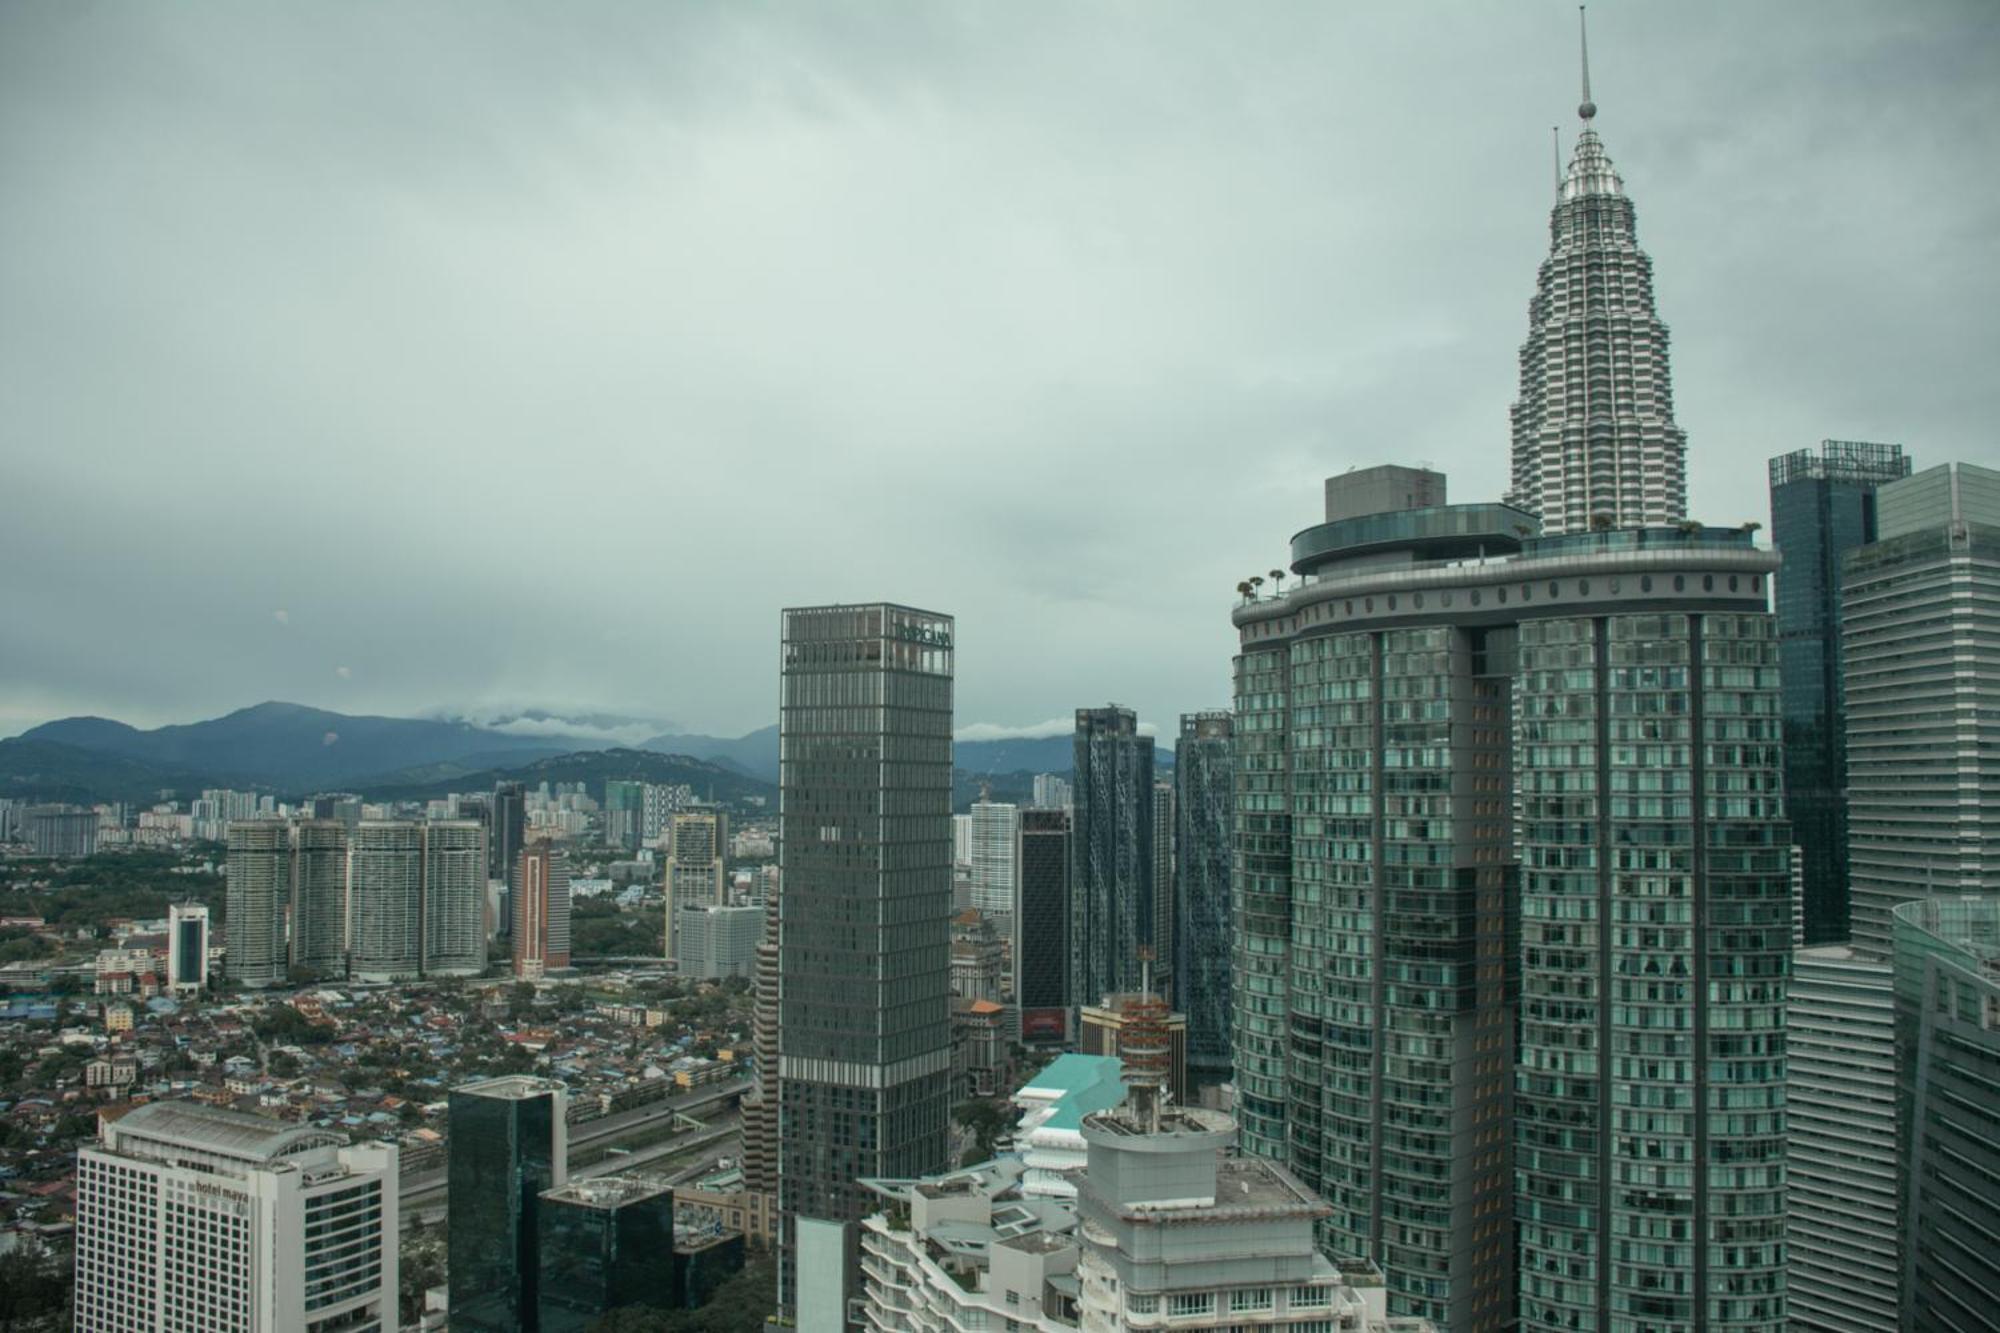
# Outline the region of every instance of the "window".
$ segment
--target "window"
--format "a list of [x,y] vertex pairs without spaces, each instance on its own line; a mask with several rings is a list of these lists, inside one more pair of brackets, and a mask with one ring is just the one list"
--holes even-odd
[[1170,1295],[1168,1313],[1170,1318],[1177,1318],[1214,1313],[1214,1294],[1210,1292],[1176,1293]]
[[1229,1308],[1232,1313],[1245,1312],[1266,1311],[1274,1308],[1274,1294],[1271,1288],[1239,1289],[1231,1293]]

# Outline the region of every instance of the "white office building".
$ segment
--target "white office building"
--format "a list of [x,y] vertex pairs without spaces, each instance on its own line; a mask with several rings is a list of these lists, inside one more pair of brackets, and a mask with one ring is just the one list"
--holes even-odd
[[349,1145],[346,1135],[189,1102],[155,1102],[104,1125],[99,1144],[79,1152],[75,1236],[75,1329],[80,1333],[317,1333],[367,1333],[397,1327],[398,1149],[392,1144]]
[[969,817],[969,863],[972,869],[971,906],[983,914],[1011,916],[1015,910],[1017,880],[1015,854],[1018,823],[1016,805],[982,800],[972,805]]

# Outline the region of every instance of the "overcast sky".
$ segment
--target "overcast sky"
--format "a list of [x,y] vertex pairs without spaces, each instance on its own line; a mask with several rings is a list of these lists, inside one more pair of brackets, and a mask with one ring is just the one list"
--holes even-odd
[[[892,598],[958,616],[958,722],[1013,729],[1115,698],[1154,721],[1227,702],[1234,582],[1283,562],[1290,533],[1318,519],[1321,478],[1352,466],[1424,460],[1449,472],[1454,500],[1496,498],[1504,484],[1517,358],[1552,201],[1551,125],[1570,143],[1578,98],[1573,4],[150,5],[73,2],[0,7],[0,735],[76,712],[156,726],[272,699],[392,714],[530,706],[636,714],[730,735],[775,721],[778,612],[785,605]],[[1765,459],[1828,437],[1903,441],[1919,462],[2000,462],[2000,5],[1797,3],[1592,6],[1595,122],[1633,197],[1666,322],[1695,514],[1721,523],[1766,518]]]

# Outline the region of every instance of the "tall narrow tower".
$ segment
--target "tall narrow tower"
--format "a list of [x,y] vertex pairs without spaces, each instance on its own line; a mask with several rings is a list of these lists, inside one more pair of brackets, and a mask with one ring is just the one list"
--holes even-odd
[[1583,53],[1583,99],[1578,110],[1583,122],[1551,216],[1551,251],[1539,271],[1527,338],[1520,351],[1520,392],[1512,411],[1512,486],[1506,502],[1539,516],[1546,536],[1586,530],[1675,524],[1686,518],[1685,433],[1674,422],[1668,352],[1669,336],[1655,309],[1651,260],[1637,245],[1634,208],[1594,126],[1586,47]]
[[[949,924],[952,902],[952,821],[953,620],[948,616],[887,603],[787,609],[783,615],[781,683],[781,802],[779,1182],[784,1273],[810,1267],[836,1243],[852,1272],[853,1224],[874,1207],[861,1178],[923,1176],[945,1168],[950,1094]],[[795,1286],[781,1277],[781,1303],[789,1305]]]

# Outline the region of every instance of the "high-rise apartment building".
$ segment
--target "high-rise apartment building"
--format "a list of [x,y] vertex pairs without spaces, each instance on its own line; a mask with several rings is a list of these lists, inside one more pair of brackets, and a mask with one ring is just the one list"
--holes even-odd
[[346,974],[348,957],[349,897],[349,824],[335,819],[298,820],[292,827],[291,930],[290,963],[307,975],[338,979]]
[[279,985],[286,979],[285,908],[291,885],[290,829],[285,821],[263,819],[232,824],[227,831],[226,938],[223,975],[234,984],[253,988]]
[[645,805],[645,783],[637,780],[607,779],[604,785],[604,799],[602,809],[606,845],[635,849],[639,846],[643,830]]
[[450,1090],[449,1122],[447,1262],[450,1328],[456,1333],[535,1333],[539,1326],[538,1236],[541,1194],[567,1184],[566,1087],[560,1082],[541,1078],[510,1076],[477,1082]]
[[503,782],[496,785],[491,804],[489,851],[490,855],[489,878],[510,882],[525,844],[526,822],[526,798],[524,786],[517,782]]
[[1964,1333],[1992,1328],[2000,1307],[2000,1208],[2000,1057],[2000,893],[1900,903],[1892,912],[1894,990],[1897,1028],[1900,1157],[1905,1169],[1901,1327],[1908,1333]]
[[1787,1198],[1788,1306],[1791,1328],[1802,1333],[1875,1333],[1896,1328],[1901,1267],[1895,1030],[1891,966],[1842,944],[1801,949],[1794,956],[1787,1008]]
[[1015,863],[1018,813],[1016,805],[981,799],[970,807],[970,864],[972,868],[971,907],[988,916],[1011,916],[1015,909],[1017,879]]
[[2000,470],[1948,463],[1883,486],[1876,492],[1880,541],[1848,553],[1843,568],[1842,617],[1853,941],[1879,957],[1887,957],[1891,939],[1890,915],[1897,903],[1926,897],[2000,892]]
[[150,1102],[102,1125],[99,1142],[77,1153],[74,1327],[88,1332],[175,1333],[182,1330],[240,1330],[244,1333],[285,1333],[313,1329],[388,1329],[398,1326],[398,1149],[392,1144],[350,1145],[345,1134],[191,1102]]
[[1154,989],[1163,996],[1173,994],[1174,977],[1177,888],[1175,884],[1177,818],[1175,813],[1176,789],[1171,777],[1155,779],[1152,794],[1152,890],[1151,966]]
[[1141,989],[1141,950],[1154,946],[1153,874],[1154,741],[1140,734],[1134,711],[1112,705],[1075,712],[1075,776],[1072,803],[1069,948],[1070,960],[1069,1001],[1072,1007],[1094,1003],[1113,993]]
[[728,844],[727,815],[721,809],[706,807],[675,812],[669,826],[670,843],[663,870],[663,886],[666,912],[665,957],[679,959],[678,934],[681,908],[720,905],[727,902],[725,875],[726,851]]
[[355,827],[350,846],[349,925],[350,940],[349,973],[352,979],[370,984],[415,980],[422,974],[424,825],[416,821],[363,820]]
[[1234,778],[1232,716],[1225,710],[1182,715],[1175,757],[1175,824],[1173,888],[1176,902],[1172,976],[1174,1005],[1188,1016],[1188,1074],[1196,1086],[1228,1082],[1232,1064],[1230,1029],[1230,983],[1232,812]]
[[[840,1239],[852,1261],[852,1228],[869,1208],[864,1177],[915,1177],[945,1165],[952,1057],[947,936],[951,912],[954,622],[946,615],[885,603],[789,609],[783,613],[781,679],[780,1142],[781,1269],[797,1270],[802,1221],[824,1221],[811,1234]],[[781,1273],[781,1304],[792,1304],[791,1286]]]
[[1787,811],[1799,853],[1805,943],[1813,945],[1846,941],[1849,931],[1846,777],[1840,620],[1842,561],[1847,552],[1877,540],[1876,489],[1909,474],[1910,462],[1898,445],[1827,440],[1818,451],[1799,450],[1769,461],[1772,537],[1784,560],[1775,586],[1784,728]]
[[432,820],[424,826],[421,965],[425,976],[475,976],[484,971],[486,961],[484,914],[488,856],[485,827],[473,820]]
[[1373,1259],[1387,1274],[1392,1314],[1423,1316],[1456,1333],[1507,1326],[1545,1330],[1616,1327],[1618,1311],[1650,1328],[1783,1326],[1783,994],[1791,910],[1780,786],[1775,630],[1763,600],[1776,559],[1744,530],[1675,526],[1537,537],[1535,516],[1504,505],[1462,504],[1336,519],[1293,538],[1294,590],[1239,606],[1235,732],[1241,877],[1236,884],[1235,1058],[1246,1149],[1285,1161],[1333,1207],[1322,1229],[1333,1252]]
[[210,934],[209,909],[205,904],[191,902],[170,904],[168,922],[168,989],[178,994],[198,992],[206,988]]
[[1032,782],[1032,803],[1035,807],[1047,809],[1068,808],[1072,801],[1072,783],[1054,774],[1036,774]]
[[513,973],[518,979],[539,980],[553,972],[570,967],[570,924],[571,908],[568,860],[565,851],[547,839],[530,842],[519,857],[510,891],[512,914]]
[[28,808],[24,816],[25,839],[34,855],[45,857],[68,859],[81,859],[96,853],[100,820],[96,810],[66,805],[42,805]]
[[1637,245],[1634,208],[1596,130],[1586,74],[1580,131],[1550,219],[1551,251],[1542,264],[1529,310],[1530,329],[1519,355],[1520,391],[1512,410],[1512,486],[1506,502],[1539,517],[1544,535],[1680,523],[1686,515],[1685,432],[1674,422],[1668,330],[1656,311],[1651,260]]
[[1012,925],[1013,994],[1020,1018],[1020,1038],[1025,1042],[1038,1045],[1065,1042],[1073,1027],[1069,994],[1070,855],[1071,815],[1067,807],[1034,808],[1018,811],[1017,873],[1019,882],[1019,905]]
[[752,1040],[755,1063],[755,1085],[745,1093],[742,1105],[743,1180],[746,1191],[774,1199],[778,1191],[778,1154],[777,1131],[780,992],[779,967],[779,938],[781,881],[775,874],[763,898],[763,927],[756,954],[755,995],[752,1018]]

